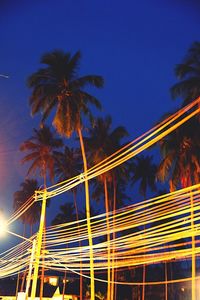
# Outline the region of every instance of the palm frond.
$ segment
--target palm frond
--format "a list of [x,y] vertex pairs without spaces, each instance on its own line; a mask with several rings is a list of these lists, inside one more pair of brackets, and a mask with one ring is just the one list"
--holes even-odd
[[80,77],[74,80],[70,83],[73,90],[74,89],[79,89],[84,87],[88,85],[93,86],[98,88],[102,88],[104,85],[104,80],[102,76],[94,75],[89,75],[81,77]]
[[65,54],[62,50],[58,49],[56,50],[54,50],[54,51],[43,54],[40,61],[43,64],[45,64],[50,66],[53,67],[58,64],[64,61],[65,60],[69,59],[70,58],[70,54],[69,53]]
[[79,68],[81,56],[81,52],[79,51],[77,51],[70,59],[70,60],[67,64],[67,77],[70,78],[74,78],[77,74],[77,69]]
[[30,150],[38,149],[38,145],[34,142],[30,141],[32,140],[28,140],[26,141],[22,144],[20,146],[20,151],[26,151],[32,149]]
[[158,167],[157,173],[156,175],[157,179],[163,182],[166,181],[169,176],[170,171],[173,167],[173,162],[174,156],[171,152],[170,154],[166,155],[164,159],[161,162]]
[[186,77],[190,76],[194,77],[193,76],[200,72],[200,70],[198,70],[193,66],[186,64],[183,63],[181,64],[176,65],[175,70],[175,74],[177,77],[177,78],[182,80],[182,79]]
[[23,164],[26,162],[32,161],[34,159],[38,158],[38,152],[32,152],[32,153],[25,156],[21,161],[22,165]]
[[32,90],[32,94],[29,101],[30,103],[32,116],[40,112],[42,113],[42,122],[44,122],[50,115],[53,109],[57,106],[53,120],[53,124],[58,132],[62,135],[71,136],[72,132],[82,127],[82,122],[81,117],[83,112],[88,118],[92,116],[92,111],[88,108],[89,104],[96,106],[97,108],[101,108],[101,105],[97,98],[82,90],[87,85],[99,88],[103,86],[103,77],[96,75],[88,75],[78,78],[78,69],[80,58],[81,58],[80,51],[77,51],[72,57],[70,53],[66,53],[60,50],[55,50],[55,51],[44,54],[41,59],[41,63],[46,65],[46,67],[39,69],[39,71],[32,74],[28,79],[28,85]]
[[102,108],[100,101],[95,97],[84,91],[80,91],[79,94],[81,98],[93,105],[97,108],[99,109],[103,109]]
[[190,97],[192,102],[192,100],[200,95],[200,78],[194,77],[192,77],[192,78],[184,80],[172,86],[170,90],[173,99],[174,99],[178,97],[184,97],[182,98]]
[[44,169],[43,163],[40,158],[36,158],[31,165],[28,170],[27,173],[28,177],[30,175],[36,176],[37,170],[40,170],[40,174],[42,174],[43,176],[44,172],[43,167]]

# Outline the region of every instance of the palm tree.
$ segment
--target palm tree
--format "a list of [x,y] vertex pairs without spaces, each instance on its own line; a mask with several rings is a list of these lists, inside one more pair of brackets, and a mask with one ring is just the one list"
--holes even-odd
[[[199,183],[200,179],[200,154],[199,129],[199,121],[197,118],[193,118],[188,122],[177,129],[167,137],[160,141],[159,146],[160,144],[161,153],[163,158],[159,166],[157,177],[162,181],[169,181],[170,187],[170,191],[173,191],[182,186],[182,188],[191,186],[193,184]],[[190,197],[191,207],[191,228],[194,229],[193,212],[193,198],[192,193]],[[192,273],[195,274],[196,270],[196,261],[195,254],[193,251],[192,258]],[[195,297],[195,283],[193,278],[192,281],[192,297]],[[192,236],[192,249],[194,250],[196,246],[195,243],[195,236]]]
[[[39,190],[39,188],[37,180],[31,179],[26,179],[25,181],[20,184],[21,188],[20,190],[15,192],[13,196],[14,197],[13,202],[13,207],[15,211],[19,209],[25,202],[33,196],[36,190]],[[21,219],[24,224],[29,224],[31,229],[31,234],[33,225],[39,221],[41,207],[40,202],[36,202],[32,204],[32,205],[25,213],[21,215]]]
[[[44,189],[46,189],[47,173],[49,173],[50,180],[53,181],[54,177],[54,169],[55,159],[54,150],[58,148],[63,146],[62,140],[56,137],[54,133],[50,131],[49,127],[45,126],[38,130],[34,129],[34,135],[23,143],[20,147],[20,150],[28,152],[28,154],[22,159],[22,163],[28,162],[32,162],[32,163],[28,170],[27,175],[33,174],[34,176],[39,170],[39,174],[43,177],[44,181]],[[42,266],[42,279],[40,287],[40,298],[42,298],[43,290],[44,268]],[[46,199],[44,204],[46,209]]]
[[[93,128],[88,128],[88,137],[84,137],[84,140],[87,146],[87,151],[89,159],[89,162],[91,166],[95,165],[99,163],[122,147],[121,140],[129,135],[126,130],[123,126],[116,127],[113,131],[112,126],[112,120],[110,116],[108,116],[104,118],[98,118],[95,120]],[[128,180],[127,179],[128,169],[127,171],[128,164],[122,164],[117,168],[108,172],[104,173],[98,177],[98,181],[95,185],[95,189],[93,195],[95,195],[95,198],[98,199],[98,192],[101,197],[101,183],[105,184],[110,186],[109,190],[112,185],[114,190],[118,187],[114,185],[118,180],[121,184]],[[104,204],[108,207],[108,211],[115,209],[116,205],[115,200],[113,203],[109,202],[108,204]]]
[[[101,118],[95,119],[94,127],[88,130],[88,137],[83,138],[86,142],[89,159],[91,166],[99,163],[107,157],[112,154],[120,148],[121,144],[121,139],[128,135],[124,127],[120,126],[112,130],[111,126],[112,124],[112,120],[110,116],[105,117],[105,119]],[[101,192],[101,184],[102,182],[104,187],[105,205],[105,209],[107,216],[112,208],[115,212],[116,206],[116,191],[117,187],[116,180],[116,175],[117,171],[113,170],[114,171],[107,172],[99,176],[100,186],[96,185],[96,190],[94,194],[97,196],[97,191]],[[113,296],[114,285],[110,286],[110,281],[111,281],[109,268],[110,264],[110,250],[109,246],[110,238],[110,234],[107,235],[108,251],[108,278],[107,299],[113,299],[114,295]],[[114,187],[114,202],[112,206],[111,200],[112,198],[109,199],[109,188],[112,183]],[[108,218],[106,218],[108,233],[110,227]],[[122,164],[121,168],[116,169],[121,170],[121,174],[124,167]],[[113,275],[114,278],[114,272]]]
[[200,96],[200,42],[194,42],[191,47],[190,47],[186,56],[181,64],[176,65],[175,70],[175,74],[178,78],[179,82],[172,86],[171,91],[172,97],[174,98],[181,97],[183,100],[183,105],[185,105],[191,102],[195,99]]
[[32,163],[28,170],[27,175],[36,175],[39,171],[39,175],[44,178],[44,185],[46,188],[47,173],[49,173],[49,177],[52,183],[54,179],[55,154],[54,153],[55,149],[59,148],[63,146],[62,140],[56,137],[54,133],[50,131],[49,127],[45,126],[38,130],[34,128],[34,135],[23,143],[20,147],[20,151],[24,151],[29,153],[22,158],[22,163],[28,162],[32,162]]
[[41,59],[41,63],[47,66],[32,74],[28,79],[28,85],[33,91],[30,99],[31,111],[33,115],[41,111],[43,115],[42,121],[46,120],[53,108],[57,108],[54,116],[53,123],[59,133],[64,136],[70,137],[75,130],[79,135],[79,132],[82,128],[82,114],[92,117],[92,114],[87,104],[92,104],[99,108],[102,107],[96,98],[85,91],[84,88],[89,85],[99,88],[103,86],[103,79],[101,76],[93,75],[89,75],[81,77],[78,77],[79,66],[81,55],[78,50],[72,57],[70,53],[65,53],[59,50],[44,54]]
[[147,156],[141,155],[134,158],[131,167],[132,176],[131,179],[132,184],[134,184],[139,181],[139,191],[141,195],[142,195],[145,199],[148,187],[151,191],[156,191],[156,186],[155,182],[156,176],[157,166],[152,162],[153,158],[152,156]]
[[[155,191],[156,189],[155,179],[156,177],[157,166],[152,162],[153,158],[152,156],[147,156],[141,155],[134,158],[132,164],[131,168],[132,174],[133,174],[131,179],[132,183],[133,184],[139,181],[139,190],[140,194],[144,197],[145,200],[147,192],[148,187],[151,191]],[[146,268],[144,264],[143,269],[143,282],[144,284],[145,283],[146,277]],[[142,300],[146,299],[145,298],[145,285],[143,284],[142,289]],[[145,229],[145,224],[144,226],[144,231]]]
[[[193,118],[163,140],[161,140],[160,145],[161,152],[163,156],[163,160],[160,165],[159,170],[158,177],[163,181],[170,177],[170,189],[173,190],[179,185],[183,187],[199,182],[199,137],[199,119]],[[175,67],[175,73],[179,81],[179,82],[172,86],[171,91],[173,98],[181,97],[184,105],[192,101],[196,98],[200,96],[200,42],[194,42],[189,49],[187,54],[183,60],[183,62]]]
[[[183,99],[183,103],[184,105],[191,102],[195,99],[200,96],[200,42],[194,42],[189,49],[187,54],[182,63],[176,66],[175,73],[178,78],[179,82],[172,86],[171,91],[173,98],[179,97]],[[185,178],[181,185],[189,186],[198,179],[199,182],[199,171],[197,171],[199,162],[199,154],[193,155],[193,159],[191,164],[187,161],[187,172],[182,172],[185,165],[177,165],[178,169],[176,173],[180,172],[181,181]],[[192,140],[192,136],[187,136],[189,144],[193,144],[192,148],[200,146],[195,144],[198,140]],[[195,264],[195,255],[193,252],[192,259],[192,272],[194,275],[196,269]],[[199,134],[199,115],[197,119],[198,123],[197,126],[193,127],[197,138]],[[192,285],[192,298],[195,298],[195,282],[193,274]],[[193,235],[192,240],[192,248],[195,249],[195,238]],[[191,208],[193,212],[193,199],[191,195]],[[193,170],[193,164],[197,164]],[[192,228],[194,224],[192,220],[191,226]],[[183,158],[184,164],[187,159]],[[184,173],[188,173],[186,178]],[[177,176],[176,181],[177,182],[179,181]],[[186,148],[190,148],[190,146]]]
[[193,184],[199,183],[200,177],[200,146],[199,135],[197,130],[199,121],[195,117],[188,122],[177,129],[174,132],[167,136],[159,142],[160,149],[162,157],[161,163],[158,167],[158,171],[157,175],[158,179],[164,182],[169,181],[170,191],[173,191],[180,187],[184,188]]
[[[33,196],[36,190],[39,190],[39,188],[37,180],[31,179],[26,179],[25,181],[20,184],[21,188],[21,189],[15,192],[13,196],[13,205],[14,211],[18,210],[19,209]],[[24,237],[25,235],[25,228],[26,224],[30,225],[30,230],[32,236],[32,229],[34,224],[38,222],[40,218],[41,204],[40,202],[34,202],[34,198],[32,198],[32,204],[30,208],[23,214],[20,217],[24,225]],[[21,285],[21,291],[23,291],[24,283],[25,283],[26,271],[24,271],[23,279]]]
[[[93,75],[78,77],[79,65],[81,55],[79,51],[72,56],[71,54],[56,50],[50,53],[44,54],[41,59],[41,63],[46,65],[45,67],[40,69],[29,77],[28,81],[28,85],[32,90],[32,95],[30,99],[30,103],[32,115],[34,115],[39,112],[42,112],[42,123],[46,120],[54,108],[56,109],[53,120],[53,124],[60,135],[70,137],[74,131],[78,134],[80,142],[83,160],[84,169],[85,175],[87,172],[87,163],[82,135],[82,115],[92,118],[92,114],[89,105],[91,104],[99,108],[101,107],[100,102],[93,96],[84,89],[88,85],[99,88],[103,87],[103,79],[101,76]],[[85,184],[86,204],[88,231],[90,250],[90,259],[91,269],[90,273],[91,277],[91,297],[93,300],[95,296],[94,287],[94,271],[93,262],[92,241],[90,221],[90,214],[89,191],[88,181],[86,176]]]

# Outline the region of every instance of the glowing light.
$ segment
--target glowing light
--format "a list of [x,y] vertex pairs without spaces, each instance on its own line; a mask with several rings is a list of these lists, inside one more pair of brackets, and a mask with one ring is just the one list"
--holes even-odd
[[5,234],[7,231],[7,223],[5,219],[4,220],[3,216],[0,215],[0,237],[6,236],[5,235]]
[[49,284],[54,285],[52,286],[57,286],[58,282],[58,278],[56,277],[49,277]]

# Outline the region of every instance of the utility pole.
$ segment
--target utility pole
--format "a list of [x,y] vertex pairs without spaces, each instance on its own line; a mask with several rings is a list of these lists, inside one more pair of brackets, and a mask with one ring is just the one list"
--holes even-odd
[[[37,234],[37,241],[35,257],[34,264],[33,262],[34,270],[32,284],[31,296],[31,300],[34,300],[36,295],[37,282],[38,276],[39,265],[41,253],[42,241],[43,232],[45,219],[46,207],[46,195],[47,193],[45,188],[42,192],[40,190],[40,193],[43,193],[42,201],[42,205],[40,223],[39,230]],[[37,193],[39,192],[36,192],[35,195],[35,200],[37,200]]]
[[28,299],[28,295],[30,286],[31,277],[32,273],[32,269],[35,255],[36,241],[36,239],[34,239],[31,253],[30,263],[29,268],[29,272],[27,278],[26,290],[25,295],[26,295],[26,299]]

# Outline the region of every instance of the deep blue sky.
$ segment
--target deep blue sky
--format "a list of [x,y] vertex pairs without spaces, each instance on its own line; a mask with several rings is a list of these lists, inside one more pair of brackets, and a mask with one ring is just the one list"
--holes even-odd
[[0,78],[0,101],[1,105],[0,114],[0,205],[7,213],[12,211],[12,196],[24,179],[24,172],[19,165],[19,155],[18,148],[20,143],[31,136],[33,127],[36,127],[37,121],[30,118],[28,103],[28,97],[30,92],[26,87],[26,77],[38,69],[41,55],[45,52],[57,49],[74,52],[80,49],[82,53],[81,74],[94,73],[102,75],[105,79],[105,88],[96,94],[103,104],[105,114],[112,114],[114,126],[124,125],[129,132],[132,139],[150,128],[162,114],[178,106],[178,102],[173,102],[170,97],[169,88],[176,80],[173,72],[175,64],[180,62],[192,42],[200,39],[200,8],[199,1],[169,0],[127,0],[123,1],[115,0],[68,0],[18,1],[0,0],[0,73],[8,74],[11,78],[7,79]]

